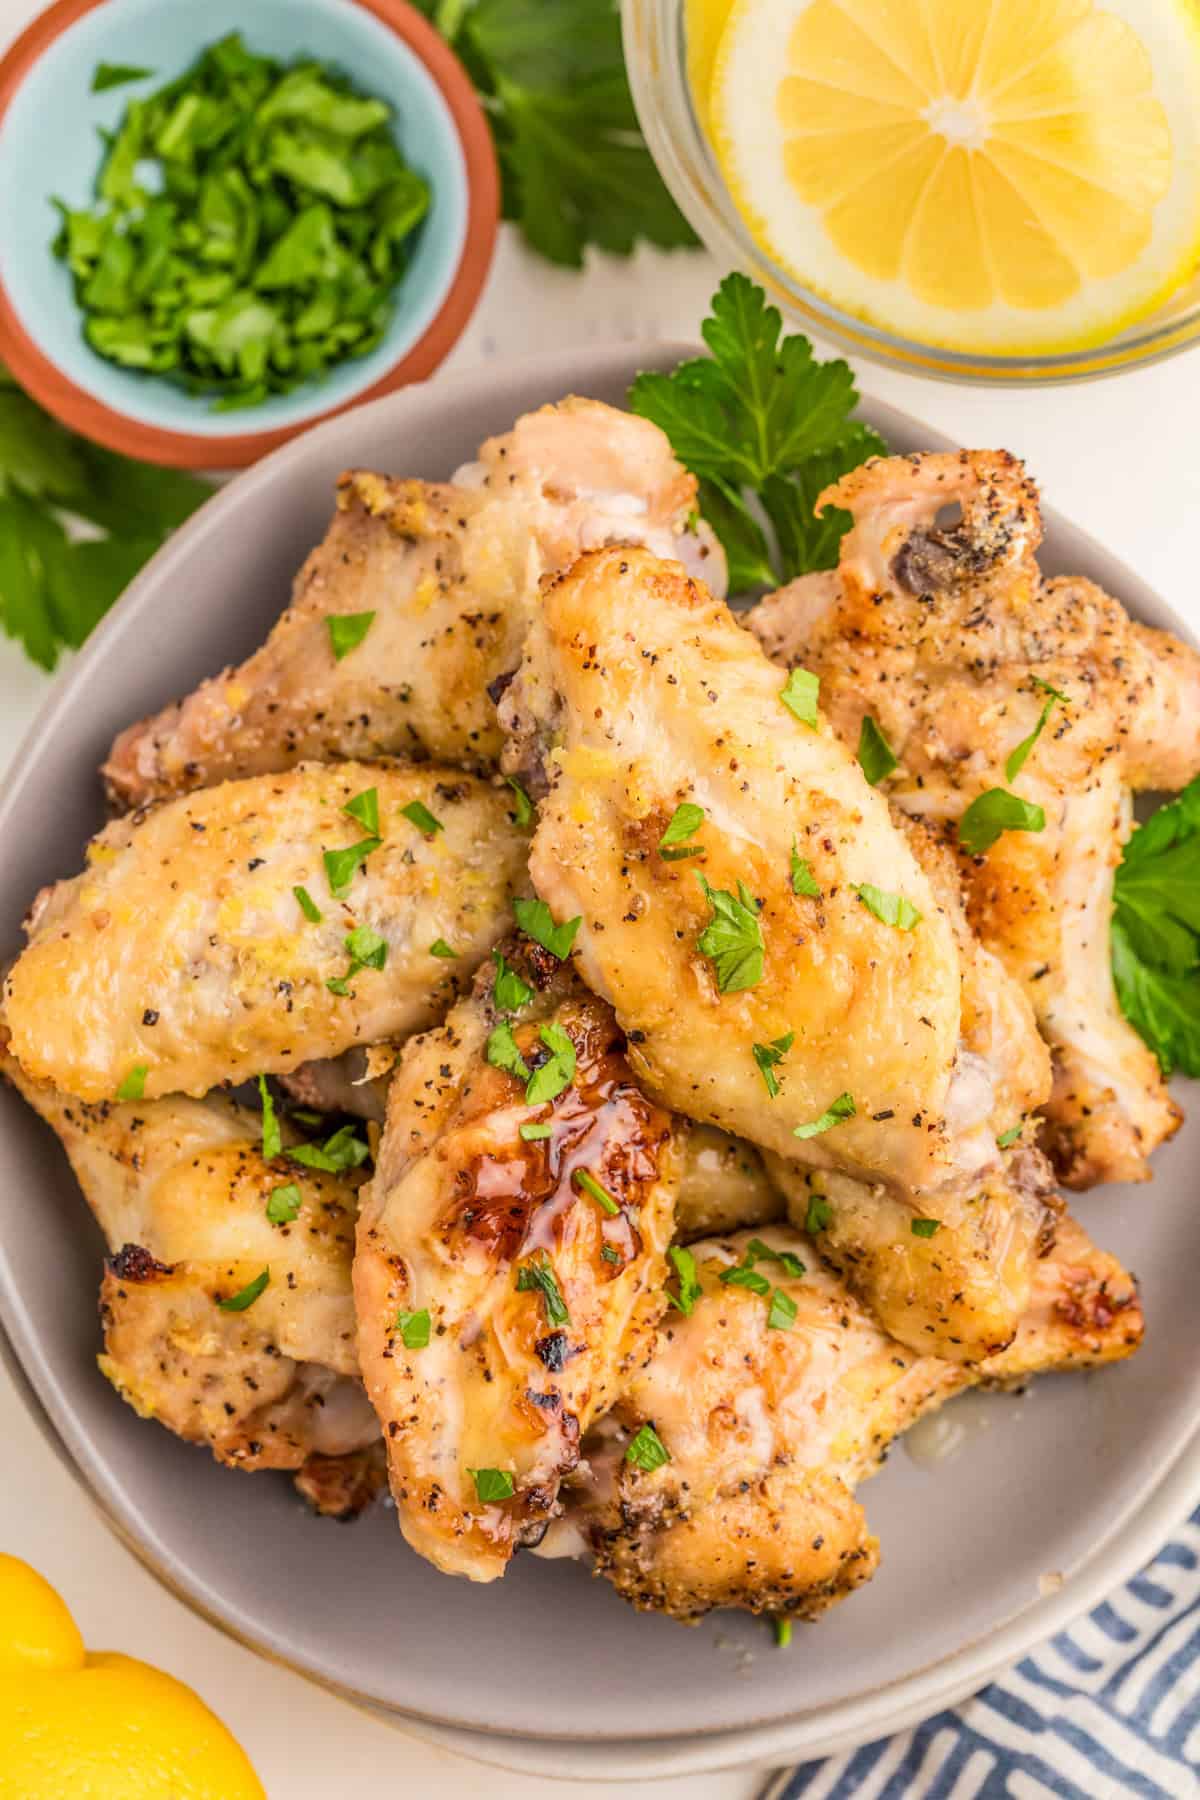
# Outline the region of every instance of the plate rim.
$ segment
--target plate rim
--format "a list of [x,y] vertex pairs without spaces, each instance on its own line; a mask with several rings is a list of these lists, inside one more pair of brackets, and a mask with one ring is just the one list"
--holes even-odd
[[[1175,1458],[1153,1470],[1054,1595],[1038,1597],[973,1640],[872,1692],[848,1701],[730,1727],[692,1726],[688,1738],[627,1732],[604,1739],[479,1728],[389,1703],[345,1686],[243,1629],[177,1575],[162,1568],[89,1462],[86,1433],[56,1419],[52,1401],[21,1353],[20,1340],[33,1337],[34,1322],[19,1303],[11,1305],[0,1282],[0,1359],[16,1367],[18,1391],[113,1533],[177,1599],[243,1646],[370,1713],[481,1760],[549,1775],[587,1761],[572,1777],[643,1778],[652,1759],[659,1774],[691,1773],[745,1762],[746,1755],[816,1756],[882,1735],[964,1697],[1088,1610],[1153,1555],[1162,1540],[1163,1495],[1168,1496],[1173,1523],[1200,1500],[1200,1420],[1192,1422]],[[287,474],[288,461],[307,457],[310,437],[344,431],[345,415],[316,424],[235,477],[183,524],[143,569],[54,686],[22,740],[0,803],[0,834],[32,774],[33,751],[90,683],[90,666],[111,640],[135,625],[142,589],[160,582],[210,534],[218,534],[231,496],[243,497]],[[506,370],[562,392],[573,391],[582,367],[589,382],[631,377],[638,368],[667,366],[697,350],[691,341],[649,340],[599,348],[585,347],[504,360]],[[1196,637],[1157,592],[1089,534],[1046,506],[1047,525],[1071,541],[1073,555],[1094,553],[1118,576],[1137,616],[1167,626],[1192,643]],[[462,400],[490,379],[486,362],[368,402],[353,413],[394,413],[399,423],[406,405],[421,405],[433,390]],[[902,409],[866,396],[859,403],[869,421],[919,438],[932,449],[957,450],[957,444]],[[480,1746],[493,1744],[536,1757],[518,1764],[480,1755]]]

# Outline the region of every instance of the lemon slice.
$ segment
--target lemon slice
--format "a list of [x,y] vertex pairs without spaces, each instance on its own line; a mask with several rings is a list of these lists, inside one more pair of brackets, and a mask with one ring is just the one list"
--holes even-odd
[[922,342],[986,353],[1028,353],[1077,348],[1104,340],[1156,306],[1192,273],[1200,254],[1200,21],[1189,0],[998,0],[736,0],[719,41],[709,96],[711,137],[732,197],[763,249],[805,285],[845,310]]

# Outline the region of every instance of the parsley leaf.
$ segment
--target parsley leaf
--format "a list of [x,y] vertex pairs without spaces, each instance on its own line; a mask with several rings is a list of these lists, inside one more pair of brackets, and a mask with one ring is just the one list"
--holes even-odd
[[807,1234],[811,1236],[831,1225],[834,1210],[826,1197],[814,1193],[809,1199],[804,1228]]
[[941,1222],[935,1218],[914,1218],[911,1222],[911,1233],[918,1237],[928,1239],[936,1235],[940,1227]]
[[546,1252],[542,1252],[538,1257],[522,1265],[517,1274],[516,1287],[517,1292],[541,1292],[547,1322],[555,1328],[569,1323],[569,1312],[563,1297],[552,1265]]
[[526,1091],[526,1103],[532,1106],[554,1099],[570,1085],[574,1077],[576,1066],[576,1053],[571,1038],[561,1026],[553,1021],[540,1027],[539,1034],[542,1042],[552,1053],[549,1059],[535,1070],[529,1080]]
[[780,696],[783,705],[801,722],[815,729],[819,722],[818,704],[819,686],[819,677],[806,670],[795,667],[790,671]]
[[957,829],[958,841],[970,855],[983,855],[1007,831],[1041,832],[1045,825],[1045,812],[1040,805],[1028,802],[1002,788],[990,788],[972,801],[960,818]]
[[[782,317],[759,287],[739,273],[723,280],[701,329],[710,355],[686,360],[671,373],[645,372],[637,377],[628,396],[631,409],[662,427],[682,464],[700,478],[700,509],[721,540],[729,561],[731,591],[779,585],[811,570],[834,567],[849,515],[831,510],[818,520],[813,505],[823,488],[886,447],[876,433],[851,417],[858,400],[852,374],[845,361],[818,362],[807,339],[799,335],[782,336]],[[760,520],[765,514],[775,543],[770,545]]]
[[548,906],[540,899],[532,900],[518,897],[513,900],[513,910],[518,926],[525,934],[561,961],[569,957],[581,920],[581,915],[562,924],[556,924]]
[[273,1097],[262,1074],[257,1078],[261,1107],[261,1147],[264,1160],[269,1161],[281,1154],[282,1146],[282,1138]]
[[751,1267],[760,1260],[772,1261],[781,1265],[789,1276],[799,1279],[806,1273],[806,1266],[800,1258],[792,1252],[776,1250],[757,1236],[748,1241],[742,1261]]
[[477,1498],[481,1504],[497,1503],[511,1498],[515,1491],[513,1476],[509,1471],[496,1469],[478,1469],[467,1471],[471,1474],[476,1490]]
[[677,806],[656,847],[664,860],[679,860],[702,854],[703,846],[686,846],[686,840],[699,830],[705,819],[705,810],[693,802],[684,802]]
[[792,889],[796,895],[817,898],[821,898],[821,890],[815,879],[810,864],[804,859],[800,857],[795,839],[793,839],[790,864]]
[[775,1067],[792,1047],[795,1039],[795,1032],[790,1032],[768,1044],[764,1044],[756,1042],[752,1044],[752,1055],[763,1077],[769,1096],[774,1099],[780,1091],[780,1084],[774,1072]]
[[856,1114],[856,1106],[853,1097],[848,1093],[843,1093],[832,1102],[829,1108],[814,1121],[794,1128],[793,1135],[800,1139],[807,1139],[820,1135]]
[[702,1296],[703,1290],[698,1278],[694,1256],[690,1250],[680,1246],[673,1245],[668,1248],[667,1254],[677,1277],[677,1294],[667,1290],[667,1302],[686,1316],[691,1316],[696,1303]]
[[431,1317],[427,1308],[416,1311],[401,1311],[397,1314],[396,1327],[400,1332],[405,1349],[413,1350],[428,1347],[431,1335]]
[[219,1309],[228,1312],[240,1312],[246,1310],[262,1293],[268,1285],[270,1277],[269,1268],[265,1267],[258,1275],[239,1291],[233,1295],[218,1301]]
[[338,662],[362,643],[376,616],[375,610],[361,613],[327,616],[326,622],[333,654]]
[[302,886],[294,886],[292,891],[305,918],[312,923],[319,923],[322,919],[322,914],[306,888]]
[[797,1316],[797,1302],[781,1288],[775,1288],[771,1295],[767,1320],[767,1329],[779,1329],[790,1330]]
[[417,0],[457,50],[478,87],[492,126],[502,173],[504,217],[517,220],[529,245],[551,261],[578,268],[589,243],[614,254],[629,255],[640,238],[666,248],[694,244],[694,233],[673,202],[647,150],[633,106],[625,71],[618,9],[613,0],[574,0],[549,6],[542,0]]
[[269,1197],[265,1210],[267,1219],[274,1224],[281,1225],[294,1221],[301,1211],[302,1196],[299,1188],[294,1182],[274,1187]]
[[148,1064],[135,1064],[128,1071],[116,1090],[116,1099],[121,1102],[131,1102],[140,1101],[144,1096],[145,1083],[148,1072]]
[[609,1216],[619,1216],[621,1208],[609,1193],[589,1171],[582,1169],[576,1169],[572,1178],[578,1187],[600,1206],[602,1211]]
[[722,1284],[743,1287],[762,1296],[769,1295],[771,1284],[767,1279],[753,1268],[752,1264],[744,1262],[723,1270],[718,1278]]
[[485,1055],[489,1064],[522,1080],[528,1080],[531,1072],[523,1059],[514,1037],[511,1024],[506,1020],[499,1023],[491,1032],[487,1040]]
[[504,777],[513,792],[514,800],[513,821],[518,828],[524,828],[533,822],[535,815],[535,808],[529,795],[519,780],[511,775]]
[[758,916],[758,904],[742,882],[738,883],[738,898],[725,890],[712,888],[703,875],[698,873],[698,877],[712,912],[712,918],[697,940],[697,950],[714,964],[719,990],[723,993],[740,991],[754,986],[763,978],[764,944]]
[[1049,696],[1031,733],[1017,745],[1007,758],[1005,766],[1006,779],[1012,782],[1023,767],[1044,729],[1056,703],[1067,703],[1067,696],[1037,677],[1032,677],[1033,684]]
[[491,952],[497,967],[493,990],[493,1002],[498,1011],[512,1013],[519,1011],[534,998],[534,990],[508,963],[503,953],[498,949]]
[[912,903],[902,896],[884,891],[871,884],[858,884],[854,890],[859,898],[872,914],[883,923],[905,931],[912,930],[921,920],[923,915]]
[[1172,801],[1161,807],[1131,834],[1116,874],[1111,945],[1114,981],[1121,1011],[1156,1054],[1165,1075],[1178,1069],[1192,1076],[1200,1076],[1200,781],[1198,777]]
[[446,960],[459,960],[459,954],[442,937],[438,937],[430,944],[429,953],[438,958]]
[[445,829],[442,823],[420,800],[413,800],[400,809],[401,815],[406,818],[427,838],[432,838]]
[[90,88],[91,93],[100,93],[117,86],[141,80],[150,76],[154,71],[149,67],[100,62],[94,72]]
[[870,715],[864,715],[861,721],[857,757],[869,785],[876,786],[894,772],[898,766],[898,761],[877,723]]
[[1024,1121],[1022,1120],[997,1136],[995,1141],[998,1148],[1004,1150],[1016,1143],[1023,1133]]
[[353,845],[337,851],[326,850],[322,855],[330,891],[335,899],[345,899],[348,895],[356,872],[370,854],[380,847],[382,841],[377,837],[367,837]]
[[357,1136],[354,1125],[345,1125],[337,1130],[321,1145],[306,1143],[289,1148],[287,1154],[290,1159],[326,1173],[341,1174],[361,1165],[370,1155],[369,1146]]
[[356,795],[341,809],[363,827],[370,836],[380,837],[380,823],[378,791],[374,786]]
[[525,1141],[540,1141],[548,1139],[552,1136],[552,1125],[548,1122],[530,1122],[521,1124],[519,1128],[519,1135]]
[[646,1422],[639,1430],[626,1447],[625,1460],[634,1467],[646,1472],[652,1472],[671,1460],[668,1451],[652,1425]]

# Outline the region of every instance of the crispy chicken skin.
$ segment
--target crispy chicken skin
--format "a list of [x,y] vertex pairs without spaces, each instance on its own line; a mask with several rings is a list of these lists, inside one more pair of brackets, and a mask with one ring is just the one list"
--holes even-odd
[[[952,1358],[980,1359],[1009,1342],[1024,1306],[1044,1209],[1008,1184],[995,1144],[1046,1091],[1048,1068],[1029,1007],[966,927],[954,872],[927,833],[899,828],[851,754],[825,722],[802,724],[780,701],[781,679],[745,631],[681,569],[637,552],[606,551],[584,559],[545,591],[542,616],[501,710],[512,737],[509,762],[545,790],[529,866],[533,883],[557,919],[582,916],[575,947],[583,979],[612,1004],[629,1037],[636,1075],[676,1110],[750,1140],[795,1168],[840,1170],[862,1200],[838,1264],[897,1337]],[[759,904],[764,974],[752,987],[723,993],[698,943],[711,917],[703,882],[736,895],[741,882]],[[703,806],[702,859],[667,860],[657,846],[674,809],[686,799]],[[913,1216],[941,1221],[933,1291],[910,1284]],[[857,895],[863,882],[908,900],[921,916],[912,930],[884,923]],[[794,1036],[776,1072],[780,1093],[770,1095],[751,1049]],[[854,1097],[855,1115],[809,1139],[795,1137],[844,1093]],[[794,893],[790,855],[798,844],[821,895]]]
[[[284,1158],[262,1159],[260,1117],[221,1097],[87,1105],[29,1078],[5,1049],[0,1069],[58,1136],[111,1251],[100,1294],[105,1347],[99,1366],[128,1403],[190,1442],[206,1445],[219,1461],[242,1469],[299,1469],[312,1454],[339,1457],[368,1445],[379,1432],[358,1377],[355,1324],[350,1284],[358,1178],[311,1170]],[[264,1211],[273,1188],[291,1183],[300,1193],[300,1212],[291,1224],[273,1225]],[[243,1290],[266,1268],[270,1279],[261,1294],[243,1311],[225,1311],[218,1304]]]
[[[280,771],[306,759],[337,760],[403,753],[480,768],[495,762],[501,745],[489,687],[515,665],[542,574],[567,566],[582,549],[608,542],[646,543],[702,566],[715,588],[724,582],[722,554],[707,526],[694,524],[696,482],[674,459],[666,437],[651,423],[590,400],[570,399],[521,418],[511,432],[489,441],[451,484],[432,484],[352,470],[340,479],[333,523],[297,577],[292,602],[261,649],[241,666],[207,681],[191,696],[120,734],[104,769],[109,795],[120,808],[227,779]],[[333,653],[328,622],[338,616],[375,614],[364,640],[339,660]]]
[[[1179,1123],[1151,1053],[1119,1013],[1111,978],[1108,939],[1113,873],[1131,823],[1130,788],[1181,786],[1200,770],[1200,656],[1165,633],[1132,624],[1120,604],[1083,578],[1042,579],[1034,556],[1042,533],[1036,493],[1017,460],[999,451],[877,459],[846,477],[821,498],[853,512],[837,575],[807,576],[754,608],[747,621],[774,660],[820,674],[822,706],[847,744],[856,744],[863,716],[874,717],[900,762],[887,793],[903,809],[953,828],[971,802],[990,788],[1007,788],[1045,810],[1043,831],[1005,833],[983,856],[963,857],[971,922],[1025,988],[1054,1057],[1054,1091],[1046,1110],[1046,1140],[1060,1180],[1070,1187],[1147,1178],[1147,1156]],[[1008,781],[1004,763],[1035,728],[1050,695],[1041,681],[1061,692],[1025,765]],[[942,508],[961,508],[956,524],[938,525]]]
[[[577,1463],[580,1435],[614,1400],[646,1353],[664,1300],[665,1248],[671,1237],[678,1154],[672,1117],[636,1088],[612,1013],[544,954],[509,944],[510,961],[538,992],[511,1023],[520,1053],[531,1070],[548,1058],[540,1032],[561,1028],[575,1049],[573,1082],[549,1102],[527,1106],[523,1082],[486,1061],[487,1040],[500,1021],[486,970],[441,1028],[409,1042],[393,1079],[375,1176],[363,1195],[354,1277],[362,1373],[383,1429],[400,1526],[410,1544],[444,1571],[487,1582],[502,1575],[515,1548],[538,1539],[558,1507],[558,1484]],[[480,1497],[475,1471],[501,1471],[513,1485],[511,1498]],[[411,1349],[403,1341],[405,1315],[429,1312],[429,1342]],[[604,1205],[578,1183],[577,1172],[589,1175],[609,1197]],[[523,1140],[518,1129],[526,1123],[550,1125],[545,1139]]]
[[[832,1273],[824,1269],[812,1240],[786,1227],[765,1227],[758,1241],[801,1259],[807,1269],[802,1278],[763,1258],[755,1266],[797,1306],[792,1327],[771,1329],[768,1298],[719,1280],[748,1253],[749,1234],[693,1245],[702,1294],[689,1317],[669,1312],[661,1321],[654,1353],[614,1410],[585,1441],[586,1462],[572,1523],[592,1552],[596,1569],[639,1609],[661,1611],[690,1624],[716,1606],[811,1620],[870,1577],[880,1556],[854,1488],[876,1470],[898,1433],[969,1385],[1011,1383],[1043,1370],[1087,1367],[1129,1356],[1141,1341],[1142,1319],[1134,1282],[1113,1258],[1095,1248],[1074,1221],[1065,1221],[1054,1252],[1038,1265],[1032,1303],[1009,1351],[972,1369],[917,1354],[887,1337]],[[648,1473],[624,1457],[632,1437],[648,1422],[657,1431],[670,1460]]]
[[[133,1069],[144,1067],[144,1094],[203,1093],[221,1082],[278,1070],[422,1027],[437,1017],[505,926],[511,892],[523,878],[527,839],[511,822],[504,795],[475,778],[430,766],[316,764],[183,797],[109,825],[90,846],[86,872],[43,892],[31,913],[29,945],[7,975],[5,1005],[13,1049],[26,1071],[86,1100],[112,1098]],[[353,874],[345,901],[333,898],[321,856],[363,840],[365,828],[342,810],[351,798],[372,787],[378,794],[382,843]],[[364,926],[387,943],[386,965],[361,969],[344,997],[327,986],[348,976],[347,934]],[[416,801],[433,813],[443,828],[427,837],[401,810]],[[304,885],[323,916],[309,922],[293,891]],[[430,954],[440,937],[458,953],[454,962]]]

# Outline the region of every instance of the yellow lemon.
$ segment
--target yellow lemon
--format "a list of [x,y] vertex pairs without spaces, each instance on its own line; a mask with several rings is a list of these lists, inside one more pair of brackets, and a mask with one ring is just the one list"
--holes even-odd
[[710,129],[709,98],[720,40],[735,0],[685,0],[684,20],[687,76],[697,113],[704,128]]
[[1200,257],[1200,13],[1188,0],[871,0],[737,0],[719,37],[709,96],[712,139],[731,194],[761,246],[804,284],[847,311],[915,339],[977,352],[1030,353],[1098,343],[1150,310],[1191,275]]
[[143,1663],[111,1652],[86,1653],[78,1630],[61,1598],[41,1576],[15,1557],[0,1555],[0,1800],[59,1800],[71,1794],[92,1800],[265,1800],[264,1791],[244,1753],[223,1725],[188,1687]]

